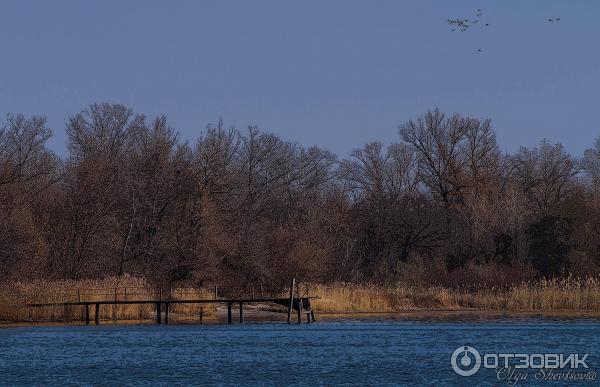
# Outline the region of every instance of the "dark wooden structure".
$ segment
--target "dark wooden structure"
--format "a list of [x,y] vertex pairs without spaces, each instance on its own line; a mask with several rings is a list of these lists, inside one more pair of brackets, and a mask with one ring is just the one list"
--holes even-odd
[[[156,324],[169,323],[169,313],[170,305],[177,304],[222,304],[227,306],[227,320],[228,324],[233,324],[232,307],[235,303],[238,307],[239,313],[239,322],[244,324],[244,304],[259,304],[272,303],[283,306],[287,308],[287,322],[292,323],[292,312],[297,310],[297,323],[301,324],[305,313],[307,323],[316,322],[315,315],[311,305],[311,300],[319,298],[314,296],[309,296],[307,291],[304,295],[300,295],[300,289],[293,278],[290,290],[289,297],[263,297],[262,293],[260,297],[238,297],[233,298],[227,297],[222,298],[218,297],[217,287],[215,287],[214,299],[172,299],[169,294],[166,298],[160,290],[157,299],[135,300],[118,300],[115,293],[115,298],[111,300],[95,301],[84,301],[80,299],[79,290],[78,291],[78,301],[69,302],[37,303],[30,303],[26,306],[34,308],[51,307],[73,307],[80,306],[84,308],[84,319],[86,324],[90,324],[90,308],[94,305],[94,323],[99,326],[100,307],[103,305],[117,305],[150,304],[155,306],[156,314]],[[200,323],[203,324],[203,308],[200,308]]]

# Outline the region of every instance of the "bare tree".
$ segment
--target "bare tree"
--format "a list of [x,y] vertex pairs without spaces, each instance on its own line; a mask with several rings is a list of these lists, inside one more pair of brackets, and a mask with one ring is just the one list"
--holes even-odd
[[341,161],[338,173],[342,180],[348,193],[352,195],[356,201],[368,198],[373,201],[396,201],[405,193],[415,191],[417,184],[417,175],[416,160],[412,149],[404,144],[392,144],[383,154],[383,145],[379,142],[374,142],[366,145],[361,149],[352,150],[351,159]]
[[[6,124],[0,125],[0,189],[5,185],[18,183],[23,188],[34,189],[34,192],[27,192],[35,195],[35,185],[45,179],[50,182],[56,179],[55,171],[57,161],[54,155],[46,149],[46,142],[51,136],[51,130],[47,128],[45,118],[35,116],[28,119],[21,115],[8,115]],[[43,189],[46,184],[42,184],[38,189]]]
[[600,194],[600,137],[595,142],[594,147],[586,150],[584,154],[583,163],[582,168],[586,175],[588,182],[596,195]]
[[253,127],[243,131],[225,127],[223,120],[209,126],[192,146],[182,140],[163,115],[150,120],[121,104],[94,104],[67,119],[68,157],[61,161],[45,147],[50,134],[44,118],[10,115],[0,126],[0,277],[7,278],[63,277],[90,278],[131,273],[160,284],[214,282],[247,286],[286,283],[291,276],[314,281],[361,281],[391,285],[410,276],[410,269],[420,273],[415,283],[454,284],[465,286],[482,278],[472,268],[487,267],[488,280],[501,284],[522,280],[536,270],[539,276],[586,275],[600,271],[600,139],[585,153],[581,165],[559,145],[542,141],[537,147],[521,149],[517,154],[500,155],[490,120],[458,115],[447,116],[436,108],[400,127],[401,142],[385,146],[380,142],[367,143],[341,159],[320,147],[304,147]]
[[446,204],[464,203],[469,189],[476,189],[484,174],[486,169],[497,156],[497,149],[494,135],[491,129],[489,120],[481,121],[477,119],[468,117],[462,117],[456,114],[448,118],[436,108],[414,121],[410,120],[399,128],[402,140],[412,145],[416,150],[420,168],[421,178],[428,188]]
[[45,195],[52,185],[57,181],[59,173],[58,169],[60,164],[57,159],[46,147],[46,141],[50,138],[51,132],[47,126],[45,118],[36,116],[28,118],[22,115],[8,115],[6,122],[0,124],[0,277],[7,278],[13,275],[34,275],[43,269],[43,258],[47,248],[46,242],[42,236],[41,227],[37,219]]
[[561,144],[551,144],[543,139],[539,145],[532,149],[522,148],[514,159],[514,177],[517,183],[540,214],[544,214],[563,200],[573,189],[573,178],[579,173],[579,165],[564,150]]

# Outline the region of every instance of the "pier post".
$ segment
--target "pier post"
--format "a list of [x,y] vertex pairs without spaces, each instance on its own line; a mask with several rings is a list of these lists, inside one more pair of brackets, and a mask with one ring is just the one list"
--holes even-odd
[[161,304],[162,303],[158,302],[156,304],[156,318],[157,324],[161,324]]
[[231,302],[227,302],[228,316],[228,324],[232,324],[232,304]]
[[202,326],[203,322],[203,307],[200,307],[200,323]]
[[168,302],[166,303],[165,304],[165,320],[164,318],[165,324],[169,324],[169,308],[170,304]]
[[114,290],[114,299],[115,303],[112,306],[112,319],[115,320],[117,319],[116,313],[117,307],[116,302],[118,297],[117,294],[117,287],[115,287]]
[[[313,308],[311,304],[311,299],[309,298],[307,298],[307,306],[309,313],[307,313],[307,317],[309,322],[315,323],[316,322],[315,315]],[[307,288],[307,292],[308,294],[308,290]]]
[[89,304],[85,304],[85,321],[86,325],[89,325],[90,321],[89,310]]
[[290,289],[290,301],[289,305],[288,312],[287,320],[288,324],[291,323],[291,315],[293,307],[293,295],[295,284],[295,278],[292,278],[292,281]]
[[301,298],[298,298],[298,308],[297,310],[298,324],[301,324],[302,322],[302,320],[303,302]]
[[101,304],[97,303],[95,305],[95,325],[99,325],[100,305]]
[[239,304],[239,321],[240,323],[244,323],[243,305],[243,302],[240,301]]

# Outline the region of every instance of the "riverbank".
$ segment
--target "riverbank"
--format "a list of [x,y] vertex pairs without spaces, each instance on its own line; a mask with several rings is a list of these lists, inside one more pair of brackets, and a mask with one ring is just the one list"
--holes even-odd
[[[435,318],[470,314],[479,318],[487,316],[505,315],[594,316],[600,315],[600,282],[595,279],[566,279],[525,283],[502,289],[498,288],[461,289],[436,287],[383,287],[349,284],[312,284],[308,287],[310,294],[319,297],[312,305],[319,318],[367,318],[371,315],[380,318],[386,314],[394,318]],[[142,279],[131,277],[123,277],[92,281],[54,281],[18,282],[0,286],[0,323],[77,322],[83,320],[83,308],[76,306],[68,307],[26,308],[28,302],[58,302],[82,300],[95,301],[118,299],[139,300],[157,297],[156,288],[151,287]],[[104,323],[128,323],[153,322],[155,310],[152,305],[112,305],[101,309],[100,320]],[[171,319],[180,323],[198,323],[201,314],[204,323],[220,323],[224,312],[215,306],[172,304],[171,309]],[[247,320],[266,321],[279,321],[286,308],[266,304],[246,308]],[[209,289],[175,288],[169,290],[169,297],[175,298],[200,299],[214,298],[214,294]]]
[[600,310],[600,281],[591,277],[590,279],[541,280],[529,283],[524,283],[505,288],[486,287],[482,286],[477,289],[469,289],[433,287],[407,287],[385,288],[373,286],[359,286],[347,284],[317,285],[311,289],[322,298],[314,303],[315,309],[320,312],[344,313],[349,312],[385,312],[389,313],[406,311],[427,310],[445,310],[449,311],[470,310],[525,312],[592,312]]
[[[54,306],[38,308],[26,307],[30,303],[60,303],[64,302],[130,300],[150,300],[167,298],[178,299],[203,299],[212,298],[213,292],[206,288],[180,287],[166,289],[150,285],[147,281],[142,278],[125,275],[121,277],[109,277],[98,280],[51,280],[19,281],[0,283],[0,321],[9,322],[29,322],[78,321],[83,319],[84,308],[80,306]],[[153,304],[129,304],[127,305],[109,305],[101,308],[99,317],[101,321],[121,322],[132,321],[142,321],[153,318],[156,309]],[[210,305],[184,304],[172,304],[169,310],[174,314],[183,316],[198,317],[201,313],[204,318],[209,318],[215,312],[215,306]]]
[[[368,323],[401,322],[456,323],[460,322],[469,323],[513,322],[538,320],[549,321],[555,320],[564,322],[572,320],[582,320],[600,321],[600,311],[556,311],[534,312],[522,312],[495,310],[414,310],[390,313],[386,312],[355,312],[321,313],[317,314],[317,321],[323,323],[349,323],[353,322]],[[177,315],[171,315],[170,325],[203,325],[210,326],[227,325],[227,317],[226,312],[217,310],[213,315],[203,319],[202,324],[197,316]],[[7,321],[0,321],[0,328],[41,327],[86,326],[83,320],[73,320],[61,321],[23,321],[19,322]],[[246,313],[245,324],[286,324],[286,313],[263,310],[258,310],[253,313]],[[154,318],[147,319],[123,319],[117,320],[107,319],[100,322],[100,326],[119,326],[156,325]],[[236,320],[233,325],[239,325]],[[293,324],[297,323],[293,319]]]

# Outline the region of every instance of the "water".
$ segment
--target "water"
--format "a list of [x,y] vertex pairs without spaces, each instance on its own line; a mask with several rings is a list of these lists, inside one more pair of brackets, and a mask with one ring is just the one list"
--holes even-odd
[[[64,385],[272,385],[442,385],[510,385],[510,380],[499,380],[494,370],[481,368],[475,375],[467,377],[457,375],[451,368],[449,357],[458,346],[470,345],[482,353],[591,353],[586,361],[591,371],[600,370],[600,322],[596,320],[525,319],[501,321],[379,321],[367,320],[322,322],[310,325],[262,324],[198,326],[192,325],[174,325],[21,327],[0,329],[0,384],[10,386],[35,384]],[[535,380],[532,371],[527,378],[516,385],[559,385],[574,384]],[[578,383],[582,385],[598,385],[598,380]]]

